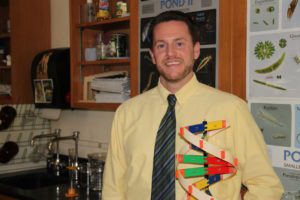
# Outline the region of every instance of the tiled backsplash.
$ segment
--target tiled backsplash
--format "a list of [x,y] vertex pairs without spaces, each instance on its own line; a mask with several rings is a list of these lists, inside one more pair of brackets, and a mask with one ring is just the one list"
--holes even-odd
[[[16,109],[17,115],[14,121],[8,129],[0,131],[0,149],[6,141],[11,141],[16,142],[19,147],[19,151],[17,155],[7,163],[0,163],[0,174],[10,172],[37,168],[46,167],[46,156],[38,157],[36,152],[41,149],[45,148],[50,139],[45,138],[35,141],[34,147],[30,145],[30,141],[34,136],[42,134],[48,134],[53,132],[57,128],[61,129],[61,136],[68,136],[72,135],[73,131],[80,131],[79,140],[79,157],[86,158],[89,153],[97,153],[106,152],[108,147],[108,141],[113,113],[105,112],[105,113],[81,111],[70,110],[62,111],[62,115],[59,120],[53,121],[39,117],[40,109],[35,109],[34,104],[20,104],[16,105],[9,105]],[[66,140],[64,141],[60,141],[59,148],[60,148],[59,152],[64,155],[68,155],[68,148],[74,148],[74,141],[70,140]],[[3,106],[5,105],[0,105],[0,110]]]
[[[16,156],[7,163],[0,163],[0,173],[5,173],[11,171],[17,171],[27,169],[38,168],[46,166],[46,157],[44,156],[40,159],[36,159],[34,152],[38,150],[37,147],[46,146],[47,140],[46,138],[36,142],[34,146],[30,146],[30,141],[33,136],[41,134],[46,134],[50,133],[51,129],[51,124],[49,120],[40,118],[38,115],[39,110],[35,108],[33,104],[19,104],[17,105],[9,105],[16,109],[17,115],[10,127],[7,129],[0,131],[0,147],[2,147],[4,143],[8,141],[12,141],[17,143],[19,147],[19,151]],[[0,105],[0,110],[3,106],[5,105]]]

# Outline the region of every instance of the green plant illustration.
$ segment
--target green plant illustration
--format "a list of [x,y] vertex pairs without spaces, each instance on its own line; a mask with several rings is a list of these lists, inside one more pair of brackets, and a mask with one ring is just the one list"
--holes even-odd
[[269,73],[279,68],[280,64],[281,65],[285,58],[285,53],[282,53],[281,57],[275,62],[272,64],[263,68],[262,68],[255,70],[256,73],[263,74]]
[[300,64],[300,56],[295,56],[294,59],[294,61],[298,64]]
[[274,44],[270,41],[264,41],[266,42],[261,41],[257,43],[255,47],[254,52],[255,56],[260,60],[269,59],[274,54],[275,50]]
[[279,41],[279,45],[281,48],[285,48],[287,45],[287,40],[285,38],[281,38]]
[[284,90],[284,91],[288,89],[285,88],[280,86],[265,82],[258,80],[254,80],[256,79],[252,80],[256,83],[260,84],[261,85],[268,86],[268,87],[280,90]]
[[274,6],[269,6],[267,9],[268,12],[274,12],[275,8]]

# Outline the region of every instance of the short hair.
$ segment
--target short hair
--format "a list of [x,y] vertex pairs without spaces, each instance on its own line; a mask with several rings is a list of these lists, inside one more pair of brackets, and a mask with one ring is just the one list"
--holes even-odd
[[187,26],[192,39],[194,45],[198,40],[198,31],[196,26],[194,22],[186,13],[180,11],[176,11],[174,10],[172,11],[166,11],[161,13],[154,18],[151,22],[148,33],[149,43],[149,44],[152,49],[153,45],[153,35],[155,26],[161,23],[171,21],[179,21],[184,22]]

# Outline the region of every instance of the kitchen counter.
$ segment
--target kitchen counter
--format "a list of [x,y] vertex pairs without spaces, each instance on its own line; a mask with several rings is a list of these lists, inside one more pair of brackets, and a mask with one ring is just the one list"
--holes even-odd
[[[67,192],[69,185],[68,183],[63,183],[51,185],[33,189],[24,189],[17,187],[1,183],[0,184],[0,194],[1,194],[18,199],[23,200],[42,200],[40,199],[47,200],[66,200],[70,199],[79,200],[101,200],[101,193],[98,191],[93,191],[81,188],[77,189],[78,195],[77,197],[69,198],[65,197],[65,193]],[[16,173],[6,174],[0,174],[0,179],[5,177],[14,176],[25,172],[14,172]],[[43,169],[39,169],[39,171],[46,171]],[[36,171],[38,170],[31,170],[31,172]]]

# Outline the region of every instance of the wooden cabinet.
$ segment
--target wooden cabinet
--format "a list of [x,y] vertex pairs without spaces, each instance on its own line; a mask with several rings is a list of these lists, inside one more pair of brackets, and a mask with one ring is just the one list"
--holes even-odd
[[[137,95],[138,91],[138,5],[137,1],[123,1],[127,3],[128,16],[116,17],[116,0],[109,0],[109,9],[110,17],[107,19],[96,19],[91,22],[85,22],[81,20],[83,12],[81,12],[83,5],[87,3],[87,0],[72,0],[70,3],[70,17],[71,61],[71,103],[72,107],[77,108],[103,110],[114,110],[121,104],[117,103],[98,103],[93,100],[87,100],[84,96],[84,89],[85,91],[84,82],[85,77],[109,71],[127,71],[130,78],[131,97]],[[115,33],[124,33],[128,35],[129,44],[128,49],[129,54],[128,57],[116,58],[112,57],[101,59],[97,59],[94,61],[86,61],[84,54],[85,54],[85,49],[89,47],[90,45],[95,46],[97,36],[102,32],[104,43],[107,43],[108,38]],[[97,8],[99,0],[95,0],[94,3]]]
[[0,62],[0,85],[7,85],[11,86],[11,95],[4,95],[0,93],[0,104],[33,103],[33,96],[31,84],[31,63],[35,55],[39,52],[50,48],[51,44],[50,19],[50,0],[0,0],[0,21],[1,25],[0,34],[0,48],[4,48],[4,56],[11,55],[11,65],[8,66],[7,63]]
[[0,195],[0,199],[3,200],[18,200],[18,199],[11,197],[1,194]]

